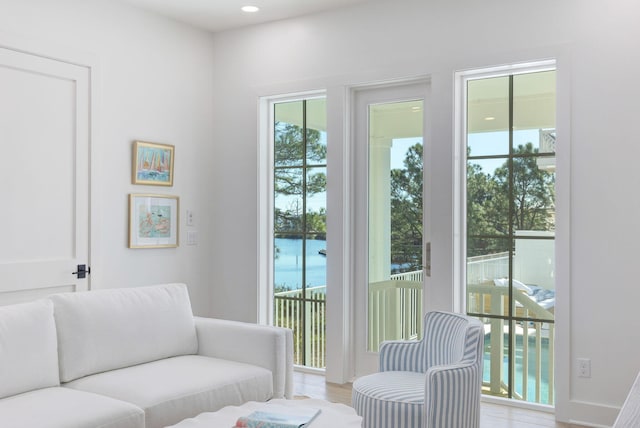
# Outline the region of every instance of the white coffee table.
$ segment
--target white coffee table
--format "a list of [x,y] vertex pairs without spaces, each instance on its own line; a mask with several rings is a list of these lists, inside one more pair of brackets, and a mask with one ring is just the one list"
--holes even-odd
[[258,410],[267,410],[271,404],[276,404],[282,406],[297,406],[312,407],[321,409],[320,413],[309,425],[310,428],[361,428],[362,418],[356,414],[354,409],[343,404],[333,403],[324,400],[314,399],[291,400],[275,399],[265,403],[261,402],[249,402],[239,406],[229,406],[215,412],[209,412],[203,413],[193,418],[186,419],[170,428],[230,428],[234,426],[238,418],[247,415],[253,411]]

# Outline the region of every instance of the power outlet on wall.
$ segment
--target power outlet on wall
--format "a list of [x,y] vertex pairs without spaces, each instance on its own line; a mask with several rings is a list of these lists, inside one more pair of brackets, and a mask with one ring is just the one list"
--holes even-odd
[[590,378],[591,376],[591,363],[590,359],[586,358],[579,358],[577,359],[578,369],[578,376],[581,377],[586,378]]
[[186,222],[187,226],[193,226],[195,225],[194,214],[193,210],[186,210]]

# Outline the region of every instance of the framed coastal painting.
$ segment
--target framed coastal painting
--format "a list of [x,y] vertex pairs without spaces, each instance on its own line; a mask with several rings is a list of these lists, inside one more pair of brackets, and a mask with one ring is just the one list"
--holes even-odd
[[133,169],[132,180],[133,184],[139,184],[165,186],[173,186],[174,157],[174,151],[175,149],[173,145],[153,143],[140,141],[135,141],[133,145]]
[[129,194],[129,248],[154,248],[177,247],[179,242],[179,223],[178,219],[179,207],[179,200],[178,196],[145,194]]

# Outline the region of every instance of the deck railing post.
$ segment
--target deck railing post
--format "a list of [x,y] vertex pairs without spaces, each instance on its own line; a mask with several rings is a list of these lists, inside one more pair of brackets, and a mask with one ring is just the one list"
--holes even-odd
[[[501,394],[502,390],[504,351],[504,319],[492,318],[490,322],[491,327],[490,340],[491,352],[492,356],[490,366],[490,392],[497,395]],[[501,291],[491,293],[491,314],[504,314],[504,300]]]

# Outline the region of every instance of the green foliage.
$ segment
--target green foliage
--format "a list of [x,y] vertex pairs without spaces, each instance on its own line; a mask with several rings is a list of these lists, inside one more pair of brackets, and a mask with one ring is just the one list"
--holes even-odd
[[494,197],[498,192],[496,184],[490,174],[485,174],[479,164],[467,163],[467,223],[469,227],[469,235],[494,235],[500,227],[497,221],[492,202]]
[[[303,161],[306,155],[307,165],[322,165],[326,163],[326,145],[321,143],[321,133],[317,130],[307,128],[306,139],[306,148],[302,128],[297,125],[287,123],[277,122],[275,126],[275,134],[274,155],[276,168],[275,173],[275,192],[285,195],[301,195],[303,183]],[[326,186],[326,175],[322,173],[314,173],[308,177],[306,191],[310,194],[322,192]]]
[[[306,219],[303,219],[303,203],[302,199],[305,195],[309,197],[326,191],[326,175],[324,165],[326,161],[326,147],[321,140],[321,135],[318,130],[306,129],[306,147],[305,145],[304,130],[299,126],[290,123],[276,122],[275,127],[275,136],[274,155],[275,159],[274,182],[274,191],[276,198],[281,197],[291,199],[288,206],[275,208],[275,231],[297,233],[300,237],[305,231],[303,220],[306,220],[306,232],[317,232],[313,237],[320,238],[326,235],[326,210],[323,208],[317,211],[307,210]],[[305,155],[307,163],[305,171],[304,164]],[[304,175],[306,171],[306,181]]]
[[503,235],[507,233],[501,218],[506,218],[508,211],[502,211],[502,205],[494,203],[494,199],[499,192],[497,184],[491,174],[485,173],[480,165],[468,161],[467,166],[467,233],[468,237],[467,252],[470,257],[491,252],[498,253],[506,250],[503,246],[508,245],[506,241],[502,239],[490,238],[490,236]]
[[[549,210],[553,209],[555,197],[555,182],[554,175],[539,168],[537,163],[538,157],[533,155],[537,154],[538,150],[533,148],[533,143],[528,143],[524,146],[520,145],[515,150],[512,164],[513,172],[513,209],[512,222],[515,230],[550,230],[553,226],[553,217],[549,216]],[[498,199],[503,209],[507,208],[509,203],[504,196],[508,195],[509,185],[509,174],[508,163],[495,170],[495,179],[498,189]]]
[[[312,237],[318,239],[326,239],[326,209],[321,207],[318,211],[314,211],[308,210],[306,218],[306,223],[308,238]],[[310,233],[313,236],[309,236]]]
[[507,160],[492,174],[484,172],[479,164],[467,162],[467,216],[468,256],[472,256],[510,250],[507,237],[511,227],[515,230],[552,230],[554,226],[555,179],[554,174],[538,167],[538,151],[531,142],[514,149],[512,160]]
[[419,269],[422,263],[423,209],[423,144],[417,143],[408,149],[403,163],[405,168],[391,170],[390,184],[391,190],[391,262],[407,265],[403,270],[410,271]]

